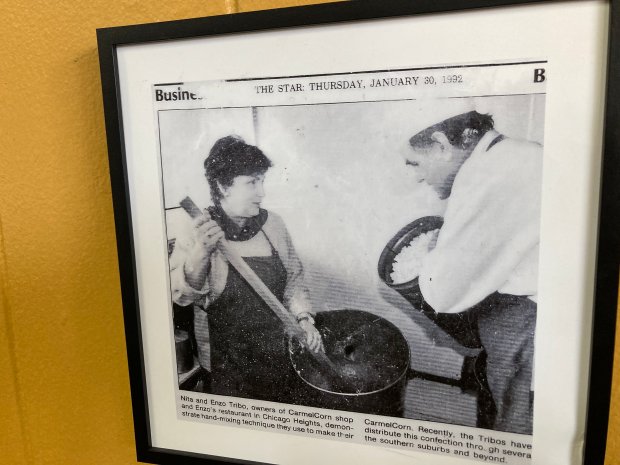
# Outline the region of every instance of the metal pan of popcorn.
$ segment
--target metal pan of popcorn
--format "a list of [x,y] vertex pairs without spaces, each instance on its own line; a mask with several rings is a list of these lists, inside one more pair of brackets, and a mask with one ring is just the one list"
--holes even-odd
[[420,311],[465,347],[481,347],[472,311],[468,311],[455,314],[444,314],[435,312],[424,300],[420,290],[418,279],[422,260],[427,253],[434,248],[440,230],[443,225],[443,218],[439,216],[426,216],[413,221],[398,231],[388,243],[383,250],[378,263],[378,272],[381,279],[387,285],[401,294],[416,309]]

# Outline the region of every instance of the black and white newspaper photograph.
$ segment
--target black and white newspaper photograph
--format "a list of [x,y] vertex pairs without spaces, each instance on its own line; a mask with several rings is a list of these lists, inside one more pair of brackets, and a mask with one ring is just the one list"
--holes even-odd
[[541,201],[544,149],[546,60],[437,64],[427,63],[389,70],[350,69],[347,73],[282,76],[259,76],[215,81],[162,83],[152,86],[156,122],[169,271],[170,341],[176,355],[175,380],[178,419],[478,460],[484,463],[529,464],[532,448]]

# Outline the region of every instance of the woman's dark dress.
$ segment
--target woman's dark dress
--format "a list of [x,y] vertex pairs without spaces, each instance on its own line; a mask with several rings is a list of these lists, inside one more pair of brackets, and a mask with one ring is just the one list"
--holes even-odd
[[[208,311],[211,351],[211,366],[212,370],[211,391],[214,394],[290,403],[292,389],[296,376],[290,364],[283,323],[253,290],[233,267],[229,265],[228,276],[224,290],[217,300],[210,305]],[[272,256],[243,258],[277,298],[282,302],[286,285],[287,273],[276,251],[272,248]]]

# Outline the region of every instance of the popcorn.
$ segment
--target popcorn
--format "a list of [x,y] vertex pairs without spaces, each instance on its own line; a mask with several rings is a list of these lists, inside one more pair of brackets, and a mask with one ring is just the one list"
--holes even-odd
[[439,232],[439,228],[422,234],[417,236],[407,245],[403,247],[398,255],[394,259],[392,268],[393,270],[390,276],[393,284],[402,284],[410,281],[419,276],[423,260],[430,251],[435,247]]

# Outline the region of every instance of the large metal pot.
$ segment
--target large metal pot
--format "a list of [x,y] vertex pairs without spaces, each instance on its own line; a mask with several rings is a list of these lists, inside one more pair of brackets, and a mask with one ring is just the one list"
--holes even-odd
[[381,280],[408,300],[412,306],[420,311],[465,347],[474,348],[481,348],[477,327],[474,309],[454,314],[444,314],[435,312],[429,305],[425,303],[421,293],[417,277],[402,283],[394,283],[391,278],[394,260],[405,246],[418,236],[427,232],[439,229],[443,226],[443,218],[439,216],[426,216],[418,219],[410,223],[397,232],[384,248],[378,263],[378,272]]
[[290,339],[289,344],[291,362],[296,372],[308,389],[303,404],[323,408],[392,416],[402,416],[404,407],[404,390],[408,377],[410,357],[407,341],[397,327],[383,318],[365,311],[344,309],[318,313],[315,324],[322,336],[326,354],[334,364],[336,371],[320,364],[294,339]]

